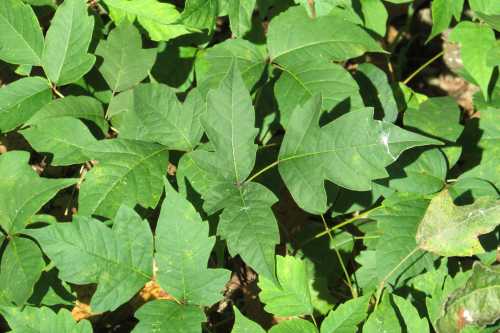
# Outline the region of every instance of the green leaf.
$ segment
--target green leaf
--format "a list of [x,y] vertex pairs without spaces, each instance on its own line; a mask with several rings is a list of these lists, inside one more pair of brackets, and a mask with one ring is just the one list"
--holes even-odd
[[55,332],[88,333],[92,333],[92,326],[89,321],[83,320],[76,322],[73,318],[70,311],[66,309],[61,309],[56,315],[50,308],[46,307],[37,308],[33,307],[27,307],[23,309],[14,307],[1,307],[0,312],[5,318],[11,329],[10,333],[50,333]]
[[500,109],[488,108],[481,111],[481,117],[479,121],[479,129],[481,132],[481,136],[478,145],[479,150],[477,153],[480,160],[480,164],[474,166],[460,176],[461,179],[470,178],[481,178],[491,182],[496,186],[500,188]]
[[77,216],[72,223],[59,223],[38,229],[29,230],[29,235],[33,237],[40,243],[43,250],[55,264],[59,271],[59,278],[70,283],[81,284],[97,283],[97,289],[92,297],[90,305],[93,312],[113,311],[131,298],[152,278],[153,262],[153,238],[148,222],[142,220],[134,210],[122,205],[115,216],[112,230],[101,222],[87,217]]
[[433,0],[431,5],[432,17],[432,30],[427,40],[429,41],[439,34],[448,29],[453,17],[459,22],[464,4],[464,0]]
[[59,166],[83,163],[89,159],[85,153],[88,147],[98,142],[83,122],[78,119],[70,117],[60,117],[58,118],[46,119],[38,121],[26,129],[20,131],[33,148],[39,152],[50,153],[54,155],[50,165]]
[[250,30],[252,22],[252,15],[256,4],[256,0],[233,0],[228,3],[227,7],[227,11],[229,16],[231,32],[236,36],[240,37],[244,36],[246,32]]
[[489,197],[483,197],[476,200],[473,204],[465,206],[455,206],[452,199],[446,190],[445,190],[432,199],[431,203],[424,217],[419,226],[416,238],[419,247],[424,250],[429,251],[442,256],[470,256],[485,252],[477,236],[490,232],[495,229],[500,223],[500,201]]
[[313,314],[313,306],[311,302],[311,298],[309,286],[309,281],[310,277],[306,267],[306,262],[291,256],[281,257],[283,256],[276,256],[277,274],[279,285],[269,280],[264,277],[259,280],[258,285],[261,290],[259,294],[259,299],[265,304],[264,309],[268,312],[278,316],[296,316],[309,314]]
[[109,127],[107,121],[104,117],[104,113],[102,105],[98,100],[87,96],[67,96],[67,97],[54,100],[47,104],[32,116],[26,124],[29,125],[35,124],[43,120],[56,119],[62,117],[72,117],[79,118],[83,120],[88,120],[96,124],[101,130],[103,134],[107,134]]
[[120,138],[157,142],[173,150],[180,150],[184,151],[193,150],[200,140],[203,134],[200,117],[204,110],[205,106],[202,98],[197,90],[192,90],[183,104],[179,102],[173,89],[163,84],[141,84],[133,89],[122,93],[113,99],[109,106],[108,115],[111,119],[114,128],[118,130]]
[[289,320],[285,320],[272,327],[269,331],[269,333],[318,333],[318,331],[314,325],[310,322],[302,319],[293,319]]
[[37,18],[32,8],[18,0],[5,0],[0,3],[0,31],[3,31],[0,35],[0,59],[6,62],[14,64],[31,65],[40,65],[42,53],[44,46],[43,35]]
[[499,266],[486,266],[476,261],[473,267],[473,272],[463,288],[457,290],[450,295],[443,308],[443,314],[437,322],[437,326],[440,332],[460,332],[464,327],[475,325],[483,327],[486,325],[495,323],[500,317],[500,270]]
[[485,98],[487,99],[488,93],[488,87],[493,71],[493,67],[487,64],[488,51],[495,45],[495,38],[494,31],[486,25],[482,25],[475,23],[465,21],[458,24],[449,35],[449,41],[459,43],[460,47],[460,53],[464,68],[471,77],[480,88]]
[[45,46],[42,57],[42,63],[45,73],[52,82],[58,85],[65,85],[77,81],[92,68],[95,62],[95,56],[87,53],[92,37],[94,22],[94,18],[88,15],[86,3],[79,0],[66,0],[58,8],[52,20],[45,39]]
[[79,215],[97,215],[107,217],[113,217],[122,203],[133,208],[137,203],[144,207],[155,207],[159,200],[163,189],[162,180],[168,166],[168,156],[167,149],[163,146],[147,142],[122,139],[100,141],[85,150],[90,160],[97,160],[98,164],[87,173],[80,189],[79,196]]
[[391,296],[401,315],[403,317],[407,332],[412,333],[429,333],[429,326],[428,322],[426,318],[421,318],[417,310],[410,301],[394,294],[391,295]]
[[450,195],[453,199],[454,203],[458,205],[463,205],[470,204],[480,197],[488,196],[494,198],[498,198],[499,194],[495,188],[492,184],[484,180],[472,178],[464,178],[466,179],[461,179],[454,183],[448,189]]
[[401,328],[396,312],[394,308],[390,302],[390,298],[388,294],[384,294],[384,296],[381,302],[365,323],[362,330],[363,333],[373,333],[396,332],[402,332]]
[[337,16],[325,16],[314,19],[309,18],[306,11],[303,7],[292,7],[272,20],[269,26],[268,41],[268,48],[272,61],[282,65],[319,58],[325,61],[341,61],[356,57],[368,52],[383,52],[383,50],[368,33],[360,27]]
[[406,131],[388,122],[373,120],[373,111],[367,109],[348,113],[320,128],[319,123],[321,104],[321,99],[318,95],[308,101],[303,107],[297,107],[292,115],[279,155],[279,172],[297,204],[303,209],[312,213],[324,213],[327,208],[326,192],[324,188],[324,181],[328,180],[345,188],[358,191],[366,191],[372,189],[372,180],[387,177],[386,166],[394,162],[403,151],[413,147],[432,144],[439,144],[439,142],[411,132]]
[[498,31],[500,30],[500,8],[499,3],[493,0],[469,0],[470,7],[478,17],[488,24],[493,28]]
[[359,93],[359,88],[356,82],[347,71],[342,66],[319,59],[320,60],[303,60],[296,63],[289,62],[279,68],[283,71],[279,79],[275,85],[275,94],[279,107],[281,124],[286,128],[292,113],[297,105],[302,105],[306,102],[313,96],[317,94],[321,94],[322,100],[322,109],[328,111],[337,105],[342,104],[351,109],[359,109],[364,107],[363,101]]
[[0,293],[19,306],[24,305],[33,293],[35,283],[37,282],[45,265],[41,252],[36,244],[29,239],[17,237],[13,237],[8,243],[3,253],[0,269]]
[[40,209],[40,208],[59,192],[60,190],[76,183],[78,179],[50,179],[38,177],[38,176],[28,163],[30,156],[28,152],[20,151],[14,151],[0,155],[0,189],[0,225],[8,234],[13,235],[23,230],[26,225],[30,223],[32,218]]
[[364,20],[364,24],[366,28],[375,32],[380,36],[385,36],[387,28],[387,23],[389,15],[386,8],[384,4],[381,0],[365,0],[361,2],[361,9],[363,16]]
[[265,333],[264,328],[263,330],[258,324],[251,320],[247,318],[239,311],[237,307],[233,306],[233,310],[235,315],[235,321],[231,332],[234,333]]
[[96,55],[101,56],[103,60],[99,70],[113,92],[119,92],[131,88],[146,78],[154,63],[156,58],[156,49],[142,49],[142,40],[139,32],[133,25],[125,23],[120,25],[111,31],[106,41],[101,41],[96,50]]
[[104,1],[110,10],[110,15],[114,22],[118,25],[125,21],[132,23],[137,19],[141,26],[148,32],[151,39],[155,41],[167,41],[176,37],[190,33],[189,29],[179,23],[180,15],[174,5],[167,3],[160,2],[156,0],[106,0]]
[[21,125],[29,119],[46,104],[49,103],[52,97],[47,81],[39,77],[22,78],[12,83],[0,88],[0,131],[5,132],[10,131]]
[[195,64],[197,84],[201,92],[206,95],[210,89],[214,89],[218,88],[230,71],[233,62],[237,63],[244,82],[247,89],[251,90],[263,74],[266,63],[266,58],[265,49],[242,39],[231,39],[225,41],[210,48],[205,51],[198,53]]
[[186,0],[183,12],[181,14],[180,21],[185,25],[197,29],[208,29],[210,33],[214,28],[219,10],[219,0]]
[[134,315],[139,321],[131,333],[148,333],[152,332],[163,333],[197,333],[201,332],[201,323],[206,320],[202,309],[197,306],[179,304],[171,301],[159,300],[155,300],[145,304],[136,311]]
[[189,202],[176,192],[166,180],[165,183],[166,197],[162,205],[155,236],[156,253],[155,257],[158,267],[157,280],[161,287],[178,300],[186,304],[192,304],[209,306],[221,299],[225,283],[229,280],[230,272],[223,269],[207,269],[207,264],[210,254],[215,243],[215,237],[208,237],[209,227],[208,223],[202,221],[199,215]]
[[352,299],[340,305],[334,310],[331,311],[321,324],[321,333],[356,333],[358,324],[366,318],[370,298],[370,294],[364,296]]

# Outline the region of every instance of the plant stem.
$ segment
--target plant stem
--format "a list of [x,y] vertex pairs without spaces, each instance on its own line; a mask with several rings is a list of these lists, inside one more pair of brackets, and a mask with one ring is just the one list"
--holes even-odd
[[[356,289],[353,288],[352,282],[349,276],[349,274],[344,263],[340,253],[335,244],[333,244],[335,253],[336,253],[338,259],[346,279],[346,282],[350,290],[351,294],[353,298],[357,298],[357,293]],[[333,237],[330,230],[329,229],[323,214],[321,214],[321,219],[323,223],[324,227],[327,232],[330,239],[333,243]]]
[[272,163],[260,170],[245,181],[245,183],[251,182],[252,181],[258,177],[262,174],[266,172],[274,167],[279,164],[280,160],[278,160]]
[[404,84],[408,84],[411,80],[423,70],[431,64],[442,56],[443,56],[444,52],[444,50],[436,54],[436,55],[421,66],[415,71],[406,78],[403,82]]

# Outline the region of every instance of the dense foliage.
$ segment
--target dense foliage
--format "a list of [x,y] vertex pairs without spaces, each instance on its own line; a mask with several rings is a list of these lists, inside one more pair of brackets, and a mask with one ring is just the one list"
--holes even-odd
[[[500,88],[497,67],[500,63],[500,0],[197,0],[175,1],[151,0],[0,0],[0,218],[1,236],[0,297],[1,331],[40,333],[137,332],[333,333],[376,332],[496,332],[500,327],[500,270],[498,253],[500,216]],[[468,88],[460,95],[446,88],[442,74]],[[431,88],[431,76],[440,89]]]

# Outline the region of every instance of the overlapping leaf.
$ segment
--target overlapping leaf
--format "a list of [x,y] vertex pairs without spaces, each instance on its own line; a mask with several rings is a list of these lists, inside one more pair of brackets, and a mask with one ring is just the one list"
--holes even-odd
[[211,32],[213,30],[219,10],[219,0],[187,0],[183,11],[181,15],[180,19],[184,25],[198,29],[207,29]]

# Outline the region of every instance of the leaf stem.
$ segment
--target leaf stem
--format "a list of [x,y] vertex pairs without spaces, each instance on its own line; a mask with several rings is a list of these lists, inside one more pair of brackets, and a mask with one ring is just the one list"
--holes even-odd
[[262,174],[266,172],[274,167],[280,163],[280,160],[276,160],[278,161],[273,162],[257,172],[245,181],[245,183],[248,183],[252,181],[258,177]]
[[443,56],[444,52],[444,50],[443,50],[430,59],[411,74],[403,81],[404,84],[408,84],[412,79],[427,67],[431,64],[438,59]]

